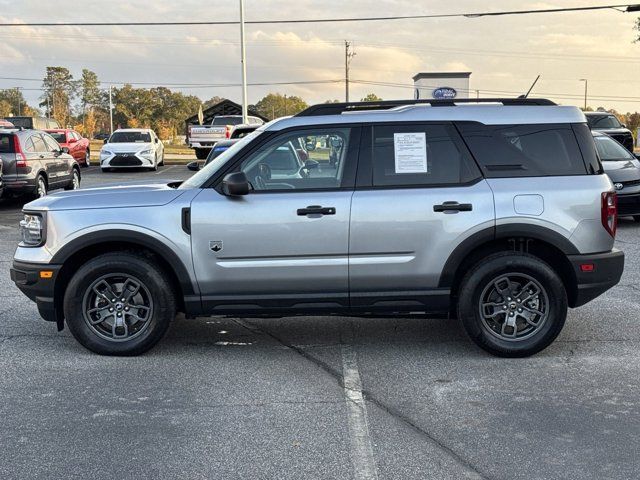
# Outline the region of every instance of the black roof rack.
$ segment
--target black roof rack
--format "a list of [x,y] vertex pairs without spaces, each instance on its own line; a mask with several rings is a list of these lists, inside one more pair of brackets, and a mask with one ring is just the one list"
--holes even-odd
[[535,98],[482,98],[480,99],[432,99],[379,101],[369,102],[331,103],[313,105],[295,115],[297,116],[305,116],[336,115],[344,112],[374,110],[385,110],[401,106],[424,104],[428,104],[434,107],[447,107],[454,106],[461,103],[500,103],[505,106],[553,106],[557,104],[552,101],[547,99]]

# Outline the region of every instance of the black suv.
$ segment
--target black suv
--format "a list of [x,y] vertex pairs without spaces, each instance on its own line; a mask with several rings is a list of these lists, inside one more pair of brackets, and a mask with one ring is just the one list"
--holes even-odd
[[615,115],[607,112],[585,112],[585,114],[590,130],[605,133],[620,143],[628,150],[633,153],[634,149],[634,142],[632,132],[623,124],[621,124]]

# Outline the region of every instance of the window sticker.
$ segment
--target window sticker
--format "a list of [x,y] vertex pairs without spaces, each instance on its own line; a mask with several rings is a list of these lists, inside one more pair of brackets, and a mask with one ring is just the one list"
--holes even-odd
[[395,174],[412,173],[428,173],[427,153],[426,144],[426,133],[422,132],[416,133],[394,133]]

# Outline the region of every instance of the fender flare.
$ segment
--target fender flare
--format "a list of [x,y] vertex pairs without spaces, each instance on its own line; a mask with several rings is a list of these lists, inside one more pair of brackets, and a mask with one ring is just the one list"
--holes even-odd
[[475,233],[461,242],[452,252],[446,262],[441,274],[438,287],[441,288],[451,288],[457,271],[459,267],[472,251],[483,244],[496,240],[512,238],[528,238],[541,241],[550,244],[557,248],[566,255],[575,255],[580,253],[576,246],[565,237],[558,233],[548,228],[542,226],[522,223],[511,223],[513,224],[501,225],[487,228]]

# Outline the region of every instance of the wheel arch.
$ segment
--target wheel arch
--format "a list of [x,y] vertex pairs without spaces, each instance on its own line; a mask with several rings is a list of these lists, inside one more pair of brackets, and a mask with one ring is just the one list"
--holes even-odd
[[92,232],[77,238],[65,245],[54,255],[49,263],[63,265],[56,279],[54,290],[54,300],[59,328],[63,320],[62,303],[66,289],[72,277],[81,266],[91,259],[105,253],[117,251],[127,251],[143,254],[153,259],[167,275],[173,287],[179,311],[197,311],[199,304],[199,295],[195,292],[189,272],[185,266],[172,249],[157,239],[143,233],[127,230],[111,230],[107,232],[103,231]]
[[452,298],[456,298],[459,285],[466,272],[474,265],[488,255],[503,251],[515,251],[528,253],[537,257],[549,264],[559,275],[566,289],[570,306],[574,306],[577,295],[577,280],[573,266],[567,256],[581,253],[567,238],[556,232],[544,227],[525,224],[512,224],[486,229],[476,233],[466,239],[455,248],[447,260],[440,277],[439,288],[451,288]]

